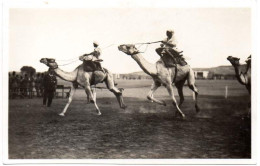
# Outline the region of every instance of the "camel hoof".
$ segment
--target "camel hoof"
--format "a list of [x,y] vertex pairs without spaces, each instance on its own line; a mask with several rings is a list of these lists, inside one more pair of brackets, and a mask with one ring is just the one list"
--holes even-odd
[[147,96],[147,99],[152,102],[153,102],[150,96]]
[[126,105],[122,106],[121,108],[125,110],[127,107]]
[[64,113],[60,113],[59,116],[63,116],[64,118],[65,114]]
[[185,114],[182,114],[178,112],[175,113],[175,118],[178,118],[180,115],[181,119],[185,120],[183,119],[187,119],[186,118]]
[[166,102],[164,101],[162,101],[162,105],[165,106],[166,106]]
[[186,119],[186,117],[183,113],[182,115],[182,119]]
[[179,117],[185,118],[185,114],[181,113],[177,111],[175,113],[175,117],[181,116]]
[[200,108],[196,105],[195,104],[196,113],[199,113],[200,112]]

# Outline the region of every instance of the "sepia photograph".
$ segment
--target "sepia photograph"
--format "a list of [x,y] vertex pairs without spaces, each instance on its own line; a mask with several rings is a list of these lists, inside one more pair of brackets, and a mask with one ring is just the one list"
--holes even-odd
[[[206,164],[203,159],[212,159],[206,163],[213,164],[232,163],[255,164],[255,138],[252,130],[256,129],[255,106],[251,92],[251,60],[255,61],[254,40],[254,14],[253,1],[246,1],[245,5],[209,6],[190,6],[179,1],[161,1],[162,4],[153,0],[147,0],[143,2],[112,0],[110,4],[100,0],[93,4],[79,3],[75,5],[57,3],[53,0],[46,0],[28,4],[16,3],[6,3],[4,14],[5,33],[3,62],[5,69],[3,73],[6,96],[4,115],[6,115],[6,142],[5,149],[6,163],[39,163],[43,160],[48,163],[66,163],[66,158],[72,163],[93,163],[97,162],[122,164],[128,160],[128,164],[145,161],[146,164]],[[121,162],[113,159],[126,159]]]

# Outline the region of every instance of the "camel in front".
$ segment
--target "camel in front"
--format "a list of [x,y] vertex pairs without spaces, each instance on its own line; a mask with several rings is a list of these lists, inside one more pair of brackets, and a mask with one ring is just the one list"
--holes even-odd
[[[249,95],[251,95],[251,54],[246,61],[247,65],[246,71],[242,72],[240,62],[240,58],[229,56],[228,55],[227,60],[231,63],[235,70],[235,74],[237,79],[239,83],[243,85],[247,88]],[[249,102],[248,105],[248,115],[250,115],[251,111],[251,102]]]
[[250,95],[251,93],[251,55],[246,62],[247,63],[247,67],[246,71],[242,72],[241,70],[240,61],[239,63],[240,59],[240,58],[229,56],[228,55],[227,60],[231,63],[235,70],[236,77],[240,84],[245,85]]
[[[162,85],[166,87],[175,107],[176,107],[177,111],[176,113],[180,113],[183,118],[185,117],[185,114],[181,111],[180,107],[184,101],[183,88],[185,82],[187,79],[189,88],[194,92],[195,92],[195,108],[197,112],[199,112],[199,108],[197,103],[198,91],[195,85],[195,78],[193,70],[191,69],[189,65],[181,66],[182,65],[177,65],[175,69],[175,67],[167,68],[164,63],[161,59],[159,60],[154,64],[152,64],[146,61],[134,45],[130,44],[124,44],[126,45],[121,45],[117,48],[126,54],[131,56],[138,64],[140,67],[144,72],[152,77],[153,81],[151,88],[151,89],[148,94],[147,99],[162,105],[166,105],[166,103],[153,97],[153,93]],[[179,106],[174,96],[173,87],[173,82],[178,89],[178,93],[180,97],[180,101]]]

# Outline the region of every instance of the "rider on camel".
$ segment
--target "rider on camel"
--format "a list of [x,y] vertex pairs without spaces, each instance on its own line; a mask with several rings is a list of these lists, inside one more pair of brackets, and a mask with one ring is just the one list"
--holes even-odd
[[93,60],[93,61],[95,65],[95,69],[96,67],[98,71],[99,70],[103,71],[103,67],[102,69],[101,64],[100,62],[103,60],[99,59],[99,58],[101,54],[101,49],[97,46],[99,46],[98,42],[94,41],[93,43],[94,49],[94,51],[90,53],[86,54],[83,55],[78,58],[81,60],[83,60],[83,64],[84,68],[88,65],[90,64],[88,63],[87,65],[87,61],[88,61],[91,59],[87,57],[91,55],[93,56],[97,59]]
[[[161,40],[161,45],[160,45],[161,47],[156,49],[157,54],[161,56],[162,58],[163,60],[165,56],[163,55],[168,54],[171,58],[171,59],[173,62],[173,64],[177,64],[178,62],[175,60],[178,58],[182,58],[183,55],[182,54],[183,51],[179,51],[177,47],[176,46],[176,41],[174,37],[174,31],[172,30],[167,30],[166,32],[167,38],[162,41]],[[171,67],[173,66],[165,66],[167,67]],[[177,55],[173,53],[176,52],[177,54]],[[165,64],[167,65],[167,63]]]
[[99,58],[101,54],[101,49],[97,46],[99,46],[98,42],[94,41],[93,43],[94,49],[94,51],[88,54],[84,54],[83,56],[85,56],[92,55],[98,59],[99,59]]

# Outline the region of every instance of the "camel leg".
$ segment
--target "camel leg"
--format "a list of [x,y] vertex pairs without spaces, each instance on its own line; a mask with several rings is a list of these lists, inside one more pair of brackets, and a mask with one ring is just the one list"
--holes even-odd
[[90,86],[89,83],[86,83],[85,87],[85,91],[90,98],[90,101],[92,101],[96,108],[98,116],[99,115],[101,115],[100,109],[99,108],[96,103],[96,99],[95,96],[97,96],[93,94]]
[[198,90],[196,86],[195,85],[195,79],[194,72],[190,69],[189,75],[188,76],[188,80],[187,78],[188,82],[188,86],[195,94],[195,107],[197,114],[200,110],[200,109],[198,105]]
[[90,98],[88,94],[86,92],[87,96],[87,104],[91,103],[90,102]]
[[122,90],[121,92],[117,87],[116,88],[114,84],[113,75],[109,72],[108,71],[107,78],[105,81],[107,87],[116,97],[118,101],[120,108],[124,109],[127,108],[127,107],[124,102],[122,94]]
[[183,80],[175,83],[176,89],[177,87],[178,93],[180,98],[179,107],[183,104],[184,100],[183,89],[184,84],[186,80],[186,79]]
[[90,97],[86,90],[85,91],[85,92],[87,96],[87,104],[91,103]]
[[96,102],[96,88],[92,88],[91,90],[93,94],[93,98]]
[[158,82],[154,81],[151,86],[151,88],[149,92],[148,91],[147,99],[153,102],[166,106],[166,103],[164,101],[160,101],[160,100],[154,98],[153,95],[153,93],[162,85]]
[[[169,94],[171,97],[173,101],[173,105],[177,108],[178,114],[179,112],[184,119],[185,117],[185,115],[180,109],[175,98],[173,90],[173,87],[170,83],[166,85],[167,91],[168,89]],[[177,115],[176,113],[175,115]]]
[[59,115],[61,116],[65,116],[65,114],[71,102],[72,102],[73,96],[76,90],[77,89],[72,86],[72,89],[70,95],[68,99],[68,102],[63,110]]
[[[90,97],[86,90],[85,91],[85,92],[87,96],[87,104],[92,103],[94,103],[92,99],[90,99]],[[93,95],[93,97],[96,101],[96,88],[91,88],[92,93]]]
[[[154,94],[152,94],[150,95],[151,98],[154,98]],[[154,101],[153,100],[150,100],[153,103]],[[149,93],[148,93],[149,94]],[[148,100],[149,100],[149,99]]]

